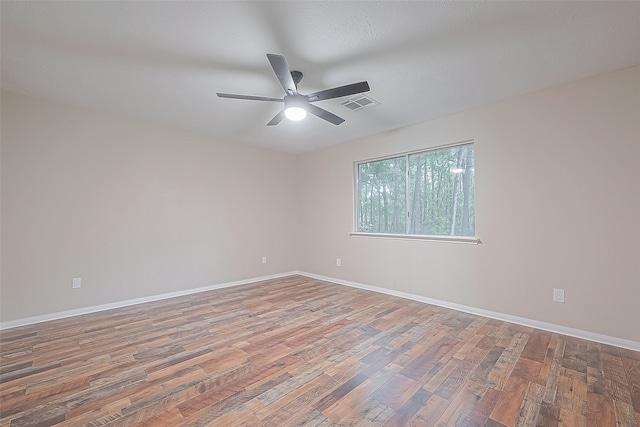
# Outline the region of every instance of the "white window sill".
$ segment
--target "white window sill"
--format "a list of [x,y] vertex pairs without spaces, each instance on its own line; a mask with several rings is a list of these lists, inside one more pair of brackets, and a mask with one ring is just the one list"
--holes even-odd
[[350,236],[355,237],[363,237],[386,238],[391,239],[414,240],[432,241],[435,242],[451,243],[468,244],[477,245],[482,243],[480,239],[474,237],[452,236],[443,236],[421,235],[396,234],[384,233],[349,232]]

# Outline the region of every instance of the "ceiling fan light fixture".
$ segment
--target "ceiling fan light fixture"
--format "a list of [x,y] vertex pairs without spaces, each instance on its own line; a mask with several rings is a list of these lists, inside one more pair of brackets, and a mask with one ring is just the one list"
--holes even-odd
[[306,117],[307,113],[307,109],[308,101],[306,97],[297,95],[289,95],[291,96],[286,96],[284,100],[285,104],[285,116],[290,120],[294,121],[298,121],[302,120]]
[[323,90],[306,95],[298,93],[297,86],[303,76],[302,71],[291,71],[284,56],[275,54],[266,54],[274,72],[286,94],[283,99],[270,97],[223,93],[217,93],[218,97],[225,98],[251,100],[275,102],[284,102],[284,107],[268,122],[266,126],[274,126],[282,122],[286,116],[289,120],[298,121],[303,120],[309,113],[335,125],[343,123],[344,119],[320,107],[316,106],[313,102],[343,97],[362,93],[370,90],[368,82],[364,81]]
[[286,108],[285,112],[285,116],[290,120],[294,121],[298,121],[302,120],[306,117],[307,113],[307,112],[304,108],[300,107],[297,107],[293,106],[295,107],[290,107]]

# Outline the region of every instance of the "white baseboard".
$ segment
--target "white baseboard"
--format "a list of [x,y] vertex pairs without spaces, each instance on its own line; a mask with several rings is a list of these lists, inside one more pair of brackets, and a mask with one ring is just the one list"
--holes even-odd
[[13,320],[0,323],[0,330],[8,329],[48,321],[113,309],[176,297],[202,292],[236,286],[295,275],[297,272],[282,273],[213,285],[162,294],[99,305],[31,317]]
[[213,285],[122,301],[43,315],[8,321],[0,323],[0,330],[8,329],[53,320],[129,306],[202,292],[247,284],[290,276],[296,274],[341,285],[367,290],[435,305],[459,311],[557,333],[633,350],[640,351],[640,343],[632,341],[534,320],[468,306],[388,289],[300,271],[288,272]]
[[435,305],[455,310],[490,318],[557,333],[624,348],[636,351],[640,351],[640,343],[628,340],[548,323],[501,313],[430,298],[402,292],[324,276],[300,271],[295,273],[308,277],[333,283],[381,293]]

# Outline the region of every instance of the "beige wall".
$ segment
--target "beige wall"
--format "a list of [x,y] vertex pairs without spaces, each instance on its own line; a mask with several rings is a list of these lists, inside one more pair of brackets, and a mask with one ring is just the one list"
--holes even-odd
[[[640,66],[421,124],[305,154],[300,159],[302,185],[300,243],[302,271],[375,286],[640,342],[640,111]],[[478,246],[432,242],[350,237],[353,220],[353,162],[381,156],[471,139],[475,140],[476,178],[476,234],[484,243]],[[552,303],[552,288],[566,289],[566,304]],[[336,257],[342,258],[342,267],[335,267]]]
[[[179,131],[10,94],[2,93],[1,322],[16,319],[296,270],[347,280],[640,342],[640,166],[640,66],[478,109],[294,157],[290,155],[225,143]],[[418,241],[349,237],[353,220],[353,165],[355,161],[470,139],[476,140],[476,231],[483,244],[478,246]],[[566,304],[552,303],[552,288],[566,289]],[[82,290],[71,290],[71,278],[82,276]],[[335,267],[335,258],[342,258],[342,267]]]
[[[2,92],[1,104],[2,264],[0,296],[2,321],[17,319],[296,270],[298,264],[295,233],[297,217],[297,159],[292,155],[221,142],[175,130]],[[72,277],[82,277],[82,289],[71,290]],[[261,256],[268,256],[268,264],[262,264]]]

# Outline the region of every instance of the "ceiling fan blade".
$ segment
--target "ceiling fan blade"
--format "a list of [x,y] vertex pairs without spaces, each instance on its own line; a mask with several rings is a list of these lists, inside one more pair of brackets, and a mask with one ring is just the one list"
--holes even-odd
[[281,98],[266,97],[256,96],[245,95],[233,94],[221,93],[217,93],[217,96],[223,98],[241,99],[246,100],[270,101],[277,102],[282,102],[285,101]]
[[285,112],[284,109],[283,109],[266,125],[269,126],[273,126],[278,124],[283,120],[285,116]]
[[308,112],[317,116],[336,125],[338,125],[345,121],[345,120],[338,116],[334,114],[315,105],[310,104],[306,107]]
[[284,56],[280,55],[272,54],[267,54],[268,59],[277,77],[285,91],[289,95],[297,95],[297,88],[295,83],[292,77],[290,69]]
[[370,89],[369,85],[367,81],[362,81],[364,82],[355,83],[330,89],[320,91],[316,92],[306,95],[310,102],[312,102],[329,99],[352,95],[360,93],[369,91]]

